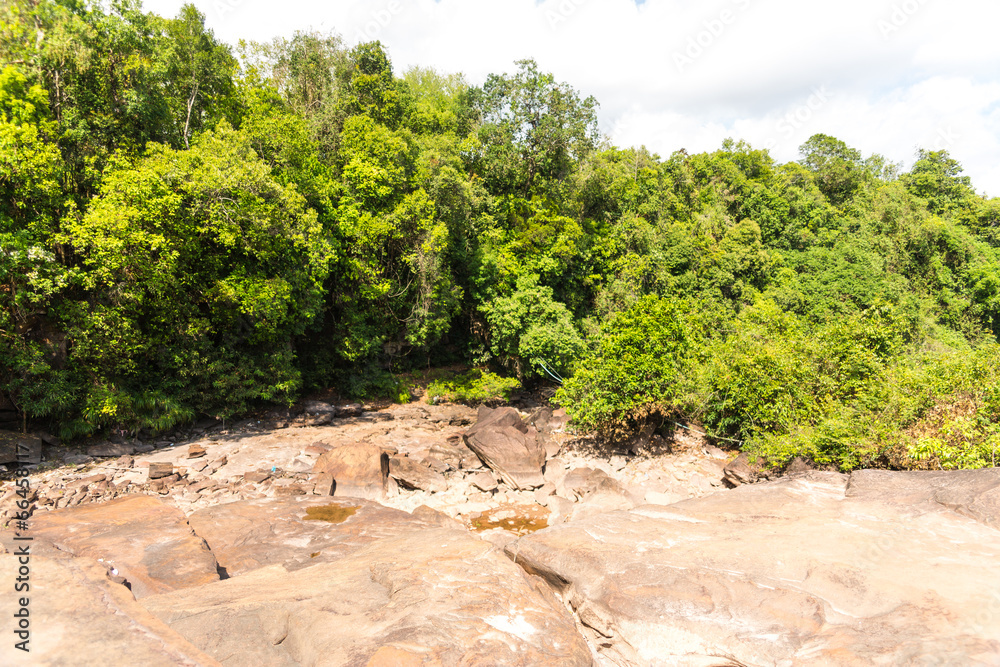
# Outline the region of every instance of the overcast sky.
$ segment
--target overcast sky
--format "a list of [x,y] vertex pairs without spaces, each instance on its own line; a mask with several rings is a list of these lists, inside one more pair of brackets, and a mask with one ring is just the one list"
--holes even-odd
[[[235,44],[239,39],[265,40],[307,29],[338,32],[350,44],[378,39],[386,46],[398,74],[417,64],[465,74],[470,83],[481,84],[489,73],[512,72],[516,59],[535,58],[540,67],[600,102],[601,130],[620,146],[644,145],[665,157],[681,147],[693,152],[715,150],[727,136],[769,149],[778,162],[798,159],[797,147],[815,132],[836,136],[866,154],[879,153],[909,168],[917,148],[946,149],[962,163],[978,192],[1000,196],[1000,40],[994,35],[1000,20],[998,0],[649,0],[331,0],[193,0],[219,38]],[[174,17],[183,3],[178,0],[144,0],[147,10]]]

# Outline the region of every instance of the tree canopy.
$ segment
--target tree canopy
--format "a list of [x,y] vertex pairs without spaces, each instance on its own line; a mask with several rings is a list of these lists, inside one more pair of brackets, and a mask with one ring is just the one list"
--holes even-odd
[[27,421],[77,438],[110,429],[152,433],[203,415],[230,416],[325,389],[353,398],[400,394],[398,374],[427,365],[461,363],[503,389],[566,379],[556,396],[579,424],[613,438],[678,422],[693,423],[778,467],[797,455],[831,467],[973,467],[995,464],[1000,444],[1000,201],[980,196],[949,152],[920,149],[910,170],[819,133],[802,145],[798,161],[779,165],[767,151],[730,139],[710,153],[657,155],[642,147],[617,147],[599,135],[596,101],[526,59],[474,86],[461,75],[420,68],[399,73],[380,42],[348,45],[335,33],[304,32],[268,43],[242,43],[236,51],[215,37],[191,4],[169,19],[145,12],[136,0],[117,0],[109,5],[63,0],[9,0],[0,9],[0,299],[0,390]]

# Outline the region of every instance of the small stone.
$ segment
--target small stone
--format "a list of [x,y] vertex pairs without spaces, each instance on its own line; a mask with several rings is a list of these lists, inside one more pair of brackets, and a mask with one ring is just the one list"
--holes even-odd
[[190,445],[188,449],[188,458],[191,459],[200,458],[205,456],[207,452],[204,446],[198,445]]
[[260,483],[270,478],[271,476],[271,472],[259,470],[245,473],[243,477],[246,482],[253,483]]
[[470,476],[468,479],[471,484],[482,491],[489,492],[498,488],[498,484],[494,476],[488,473],[481,472]]

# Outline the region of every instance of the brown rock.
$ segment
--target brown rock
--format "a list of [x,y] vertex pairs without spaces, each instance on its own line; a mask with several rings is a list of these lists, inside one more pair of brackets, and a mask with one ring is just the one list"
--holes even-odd
[[733,487],[751,483],[755,481],[756,476],[751,467],[746,453],[740,453],[738,457],[724,467],[723,471],[724,479],[727,483]]
[[423,463],[435,471],[443,475],[454,467],[437,458],[432,456],[427,456],[422,459]]
[[364,411],[364,407],[360,404],[349,404],[338,407],[337,414],[340,417],[360,417]]
[[153,480],[167,477],[173,474],[173,464],[168,462],[152,462],[149,464],[148,475],[148,479]]
[[[107,569],[96,562],[85,558],[52,559],[33,555],[31,559],[31,591],[22,594],[29,599],[30,631],[29,654],[16,649],[12,623],[8,623],[8,636],[0,645],[0,665],[85,665],[171,667],[178,665],[218,667],[220,663],[198,649],[142,607],[125,587],[110,581]],[[0,576],[5,581],[15,582],[20,565],[15,555],[2,555],[0,559]],[[0,616],[11,620],[19,609],[19,595],[12,592],[0,597]]]
[[461,436],[455,435],[448,438],[447,442],[433,444],[428,452],[433,456],[457,469],[471,469],[480,468],[482,464],[479,458],[466,445]]
[[499,408],[494,411],[484,406],[479,409],[479,418],[476,424],[468,430],[465,439],[468,446],[488,466],[500,475],[503,480],[513,489],[527,489],[536,488],[544,484],[542,470],[545,460],[545,449],[535,429],[525,424],[514,408]]
[[[845,497],[846,475],[812,472],[663,506],[645,506],[626,512],[606,513],[523,537],[507,551],[529,570],[542,575],[561,591],[584,624],[603,637],[599,649],[608,664],[730,664],[903,665],[931,661],[937,664],[990,664],[1000,652],[1000,623],[992,622],[1000,606],[1000,533],[985,522],[974,521],[934,501],[915,506],[878,497],[892,494],[875,488],[908,488],[913,497],[930,494],[939,480],[910,478],[907,473],[880,472],[881,481],[862,474],[854,497]],[[967,493],[979,497],[989,475],[1000,478],[1000,471],[975,471],[986,474],[940,482],[956,497]]]
[[194,534],[183,514],[176,508],[150,496],[130,495],[101,504],[90,504],[73,509],[57,510],[36,515],[31,524],[35,544],[43,542],[71,555],[99,559],[114,565],[129,582],[136,598],[218,580],[216,561],[202,539]]
[[269,471],[260,470],[256,471],[245,472],[243,476],[246,482],[253,483],[260,483],[270,478],[271,474]]
[[188,451],[188,459],[194,459],[206,456],[207,451],[204,446],[194,444],[189,446]]
[[134,454],[136,450],[134,445],[126,443],[118,443],[104,442],[87,447],[87,455],[94,457],[119,457]]
[[406,488],[422,490],[430,492],[443,492],[447,490],[448,486],[446,478],[440,473],[432,469],[424,463],[415,461],[407,457],[395,457],[390,460],[390,475]]
[[499,487],[496,479],[491,473],[481,472],[471,475],[468,479],[471,484],[482,491],[489,492]]
[[189,520],[196,533],[205,539],[228,576],[238,576],[267,565],[280,564],[291,570],[338,559],[378,539],[432,526],[438,523],[365,500],[307,496],[296,496],[234,502],[205,508],[190,515]]
[[147,608],[187,639],[228,664],[375,666],[380,665],[485,665],[582,667],[592,665],[591,653],[561,601],[489,544],[460,529],[434,527],[414,530],[378,540],[333,562],[323,562],[291,572],[277,565],[188,592],[181,591],[143,600]]
[[335,405],[321,401],[309,400],[311,401],[304,401],[302,405],[304,411],[308,414],[325,415],[336,416],[338,411],[337,407]]
[[325,453],[314,464],[313,471],[319,478],[317,482],[332,478],[332,491],[338,496],[379,500],[383,499],[386,493],[389,468],[388,456],[377,446],[366,443],[358,443],[340,446]]

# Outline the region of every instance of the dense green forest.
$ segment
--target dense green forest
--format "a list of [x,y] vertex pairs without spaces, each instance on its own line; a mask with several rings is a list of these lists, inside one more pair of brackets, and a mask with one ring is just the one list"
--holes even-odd
[[30,424],[46,425],[70,439],[113,429],[159,431],[202,415],[231,416],[265,404],[290,404],[306,393],[331,387],[345,397],[407,396],[401,372],[459,362],[529,384],[552,375],[566,378],[556,397],[580,425],[613,437],[682,420],[731,439],[778,467],[795,455],[836,467],[977,467],[994,465],[1000,444],[1000,200],[978,196],[958,163],[943,151],[920,151],[910,172],[820,133],[802,146],[800,161],[779,165],[763,150],[728,140],[715,153],[658,155],[612,145],[597,131],[596,102],[524,60],[475,87],[459,76],[417,68],[400,74],[379,42],[348,46],[334,34],[302,33],[266,44],[218,42],[192,5],[172,19],[146,13],[132,0],[117,0],[106,10],[79,0],[5,0],[0,12],[0,389]]

